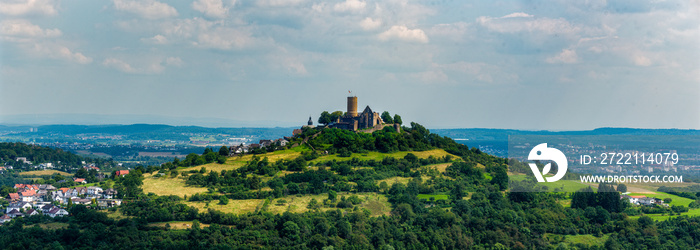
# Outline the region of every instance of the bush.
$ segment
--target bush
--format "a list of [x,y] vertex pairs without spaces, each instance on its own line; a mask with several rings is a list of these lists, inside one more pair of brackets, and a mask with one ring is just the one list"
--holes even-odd
[[229,201],[228,197],[224,195],[223,195],[219,197],[219,203],[222,205],[227,205]]

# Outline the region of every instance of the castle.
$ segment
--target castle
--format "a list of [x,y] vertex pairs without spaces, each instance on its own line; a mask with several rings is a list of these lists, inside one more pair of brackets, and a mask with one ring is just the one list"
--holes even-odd
[[[385,124],[379,113],[375,112],[367,105],[361,114],[357,112],[357,96],[349,96],[347,99],[347,111],[344,115],[339,117],[327,125],[326,127],[333,128],[338,128],[353,131],[371,133],[375,131],[383,129],[386,126],[393,126],[396,132],[400,132],[400,124]],[[314,128],[312,117],[309,117],[307,124],[298,129],[294,129],[293,136],[302,133],[303,127]]]
[[338,118],[338,120],[330,124],[329,123],[329,127],[339,128],[348,130],[355,131],[373,128],[377,127],[381,127],[384,122],[381,118],[379,113],[375,112],[368,106],[364,109],[362,113],[358,114],[357,109],[357,96],[351,96],[347,98],[347,110],[346,114]]

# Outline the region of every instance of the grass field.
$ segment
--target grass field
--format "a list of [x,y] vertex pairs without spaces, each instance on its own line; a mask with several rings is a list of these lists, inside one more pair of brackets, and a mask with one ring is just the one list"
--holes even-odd
[[409,177],[393,177],[389,178],[380,180],[377,180],[376,183],[378,185],[382,182],[386,182],[390,188],[394,183],[401,183],[405,185],[409,183],[408,182],[412,179]]
[[[665,221],[671,218],[674,218],[679,216],[677,215],[672,215],[664,214],[666,215],[656,214],[645,214],[645,216],[647,216],[657,221]],[[690,209],[688,212],[682,213],[681,212],[681,216],[688,216],[692,217],[696,216],[700,216],[700,209]],[[629,218],[634,219],[640,219],[638,218],[642,216],[640,215],[636,216],[629,216]]]
[[127,216],[121,213],[121,211],[119,210],[113,212],[108,210],[99,210],[102,212],[108,215],[107,216],[107,217],[115,220],[119,220],[127,218],[131,218],[131,216]]
[[50,222],[52,223],[42,223],[31,225],[24,225],[23,228],[28,228],[36,226],[42,227],[40,228],[44,229],[54,230],[59,229],[64,229],[68,227],[68,223],[54,222]]
[[449,199],[449,195],[445,194],[436,194],[432,195],[428,194],[418,194],[417,197],[419,199],[423,199],[430,200],[430,197],[435,197],[435,200],[445,200]]
[[[328,199],[328,194],[315,195],[289,196],[272,200],[272,201],[267,211],[272,213],[279,214],[289,211],[295,213],[302,213],[309,210],[307,207],[309,203],[312,199],[316,199],[319,204],[322,204],[324,199]],[[375,216],[388,215],[391,210],[391,207],[387,197],[381,194],[371,193],[348,193],[342,192],[338,194],[338,200],[342,196],[349,197],[352,195],[357,195],[363,202],[359,206],[367,209],[371,212],[371,216]],[[286,202],[282,205],[278,205],[278,200],[285,200]],[[326,208],[324,207],[319,210],[324,211],[337,208]]]
[[242,214],[247,213],[251,213],[255,212],[257,208],[261,207],[264,200],[262,199],[250,199],[246,200],[229,200],[229,203],[226,205],[220,205],[218,200],[212,200],[207,207],[206,202],[183,202],[187,205],[197,208],[201,212],[205,211],[210,208],[226,213]]
[[[560,180],[555,182],[551,182],[539,183],[538,185],[546,186],[549,188],[548,191],[553,191],[559,187],[560,192],[575,192],[581,189],[588,187],[588,185],[579,182],[575,180]],[[521,174],[516,174],[512,175],[508,175],[510,179],[516,181],[520,181],[525,179],[527,175]],[[593,190],[597,190],[596,186],[592,186]]]
[[19,175],[26,176],[51,176],[57,173],[64,176],[71,176],[73,175],[62,171],[54,170],[38,170],[36,171],[28,171],[19,173]]
[[[167,223],[168,224],[169,224],[171,229],[176,230],[181,230],[190,229],[192,226],[193,221],[168,221],[170,222],[165,222],[149,223],[148,226],[153,227],[158,227],[165,228]],[[211,225],[207,224],[200,223],[200,227],[203,228],[208,227]]]
[[661,199],[670,198],[672,199],[672,201],[669,205],[677,205],[687,206],[694,201],[691,199],[686,198],[674,195],[661,192],[656,192],[652,193],[631,193],[627,195],[634,196],[638,196],[643,195],[648,197],[652,197]]
[[[451,165],[453,163],[440,163],[438,164],[433,164],[425,166],[427,168],[435,168],[438,172],[443,173],[445,172],[447,167]],[[479,165],[481,165],[480,163]]]
[[552,244],[557,245],[563,243],[569,246],[576,244],[582,244],[590,246],[603,246],[609,237],[609,234],[604,235],[601,237],[597,237],[589,234],[575,235],[569,235],[549,234],[545,234],[545,236]]
[[190,196],[196,193],[202,193],[207,191],[207,188],[200,187],[186,186],[185,184],[185,180],[179,177],[175,178],[166,177],[154,178],[149,174],[145,174],[142,187],[145,194],[154,193],[160,196],[169,195],[176,195],[182,197],[185,195]]
[[406,151],[390,153],[371,152],[365,153],[354,153],[349,157],[340,157],[336,155],[328,155],[322,156],[316,159],[311,161],[311,163],[317,163],[315,162],[334,160],[341,161],[345,161],[349,160],[353,158],[357,158],[361,160],[381,160],[386,157],[401,158],[405,157],[408,153],[412,153],[419,158],[427,158],[431,155],[438,158],[443,157],[447,155],[451,155],[455,159],[460,159],[457,156],[450,154],[445,151],[441,149],[432,149],[434,150],[420,151]]

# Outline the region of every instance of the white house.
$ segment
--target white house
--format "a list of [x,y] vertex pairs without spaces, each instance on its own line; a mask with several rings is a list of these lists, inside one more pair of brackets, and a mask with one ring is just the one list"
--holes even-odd
[[69,214],[65,209],[62,209],[58,207],[54,207],[54,208],[50,210],[47,214],[48,215],[53,218],[57,216],[60,217],[65,216]]
[[32,205],[30,203],[26,202],[16,202],[8,205],[5,212],[9,214],[12,210],[19,210],[17,211],[23,210],[21,209],[27,210],[32,208]]

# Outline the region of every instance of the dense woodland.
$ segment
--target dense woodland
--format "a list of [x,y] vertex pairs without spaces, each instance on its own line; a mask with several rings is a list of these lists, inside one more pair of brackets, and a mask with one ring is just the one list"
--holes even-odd
[[[159,166],[139,167],[124,177],[115,179],[115,186],[126,201],[119,209],[128,218],[111,220],[105,213],[80,206],[70,207],[71,217],[53,220],[47,217],[35,217],[16,219],[0,227],[0,245],[10,249],[137,248],[181,249],[202,248],[227,249],[233,248],[314,249],[569,249],[700,249],[700,217],[681,216],[662,222],[655,222],[650,217],[628,218],[641,210],[619,200],[619,193],[611,186],[601,184],[597,193],[590,189],[574,193],[508,192],[507,161],[469,148],[450,139],[433,134],[418,124],[412,123],[410,127],[403,127],[401,133],[391,130],[377,131],[371,134],[356,133],[335,129],[307,129],[291,142],[304,142],[318,150],[306,152],[296,159],[271,162],[266,158],[256,156],[244,166],[235,170],[217,172],[204,169],[178,172],[178,167],[193,166],[220,161],[225,153],[209,149],[202,155],[194,155]],[[188,185],[206,187],[211,191],[185,198],[191,201],[211,201],[224,203],[253,198],[266,199],[266,205],[274,198],[303,194],[327,194],[328,198],[309,205],[309,212],[273,214],[262,208],[253,213],[237,215],[210,209],[204,211],[185,205],[181,197],[144,194],[140,187],[146,172],[156,172],[185,177]],[[413,150],[419,151],[440,148],[458,157],[435,157],[421,159],[410,153],[401,159],[388,157],[381,160],[364,160],[348,157],[343,160],[318,161],[318,156],[326,151],[340,155],[346,151],[358,153],[372,151],[389,152]],[[392,207],[390,215],[371,217],[371,212],[358,205],[365,201],[352,194],[372,191],[386,195]],[[583,234],[606,238],[604,245],[564,244],[563,237]],[[195,221],[191,229],[183,230],[150,226],[150,222]],[[408,183],[375,183],[390,177],[409,177]],[[419,199],[420,194],[447,194],[449,199]],[[442,175],[428,166],[437,163],[450,164]],[[42,229],[48,223],[66,223],[57,229]],[[564,207],[559,201],[566,198],[572,198],[571,208]],[[278,171],[289,171],[282,177],[273,177]],[[688,190],[681,190],[689,195],[694,194]],[[680,213],[669,208],[668,213]],[[349,196],[337,194],[348,191]]]

